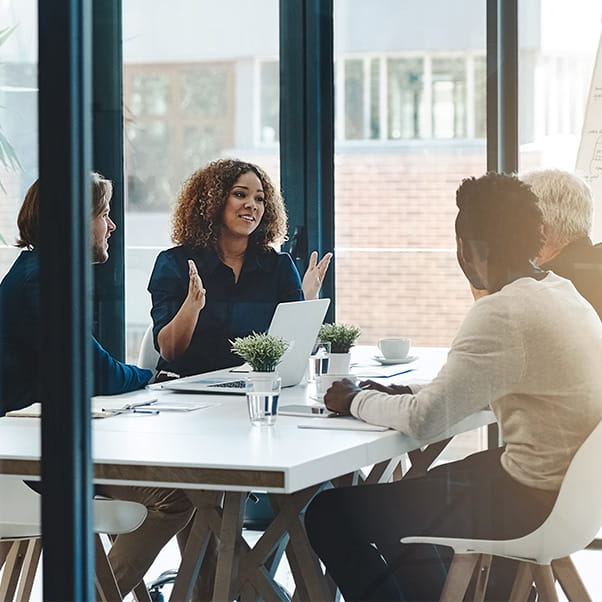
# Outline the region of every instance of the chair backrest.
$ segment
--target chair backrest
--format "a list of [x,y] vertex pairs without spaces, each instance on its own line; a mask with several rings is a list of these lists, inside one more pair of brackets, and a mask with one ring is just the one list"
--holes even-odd
[[[0,539],[9,540],[21,538],[32,538],[41,536],[41,496],[29,487],[20,478],[7,476],[0,476]],[[138,528],[147,516],[147,511],[145,506],[136,502],[108,499],[95,499],[93,503],[94,517],[94,531],[98,533],[108,533],[115,534],[131,532]]]
[[599,467],[602,454],[602,420],[578,449],[571,462],[562,483],[557,500],[548,518],[532,535],[539,535],[542,547],[536,559],[548,561],[567,556],[586,547],[595,537],[602,526],[602,474]]
[[150,325],[145,332],[140,347],[137,365],[141,368],[147,369],[155,372],[160,355],[154,347],[152,325]]

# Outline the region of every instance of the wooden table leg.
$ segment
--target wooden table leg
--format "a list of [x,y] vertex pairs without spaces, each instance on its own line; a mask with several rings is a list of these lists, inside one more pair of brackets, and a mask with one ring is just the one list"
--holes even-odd
[[445,448],[452,439],[452,437],[427,445],[423,450],[415,450],[408,453],[412,465],[403,478],[411,478],[424,475],[432,464]]
[[240,556],[240,541],[242,529],[244,508],[247,496],[247,492],[226,492],[224,498],[223,512],[221,526],[219,534],[220,546],[214,587],[213,600],[217,602],[232,599],[231,592],[231,585],[237,573]]
[[198,577],[212,534],[210,523],[219,509],[223,492],[195,491],[191,490],[186,493],[196,508],[191,528],[171,595],[170,600],[178,602],[186,601],[192,599],[192,593]]
[[291,495],[271,494],[270,499],[275,511],[286,516],[286,528],[290,537],[286,550],[287,558],[295,581],[296,589],[294,599],[299,599],[321,602],[332,600],[332,595],[319,561],[308,540],[304,525],[302,512],[316,493],[322,487],[314,487]]

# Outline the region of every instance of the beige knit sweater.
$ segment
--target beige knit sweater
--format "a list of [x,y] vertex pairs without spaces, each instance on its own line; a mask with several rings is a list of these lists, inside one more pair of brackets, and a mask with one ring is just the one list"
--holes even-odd
[[525,485],[548,490],[558,489],[569,462],[579,446],[602,418],[602,323],[594,310],[577,292],[571,282],[550,273],[543,279],[521,278],[507,285],[501,291],[477,300],[468,313],[453,343],[445,365],[431,384],[411,386],[413,394],[393,396],[373,391],[359,392],[352,402],[351,411],[354,416],[371,423],[388,426],[420,440],[431,439],[466,416],[489,405],[495,413],[506,448],[502,456],[502,464],[509,474]]

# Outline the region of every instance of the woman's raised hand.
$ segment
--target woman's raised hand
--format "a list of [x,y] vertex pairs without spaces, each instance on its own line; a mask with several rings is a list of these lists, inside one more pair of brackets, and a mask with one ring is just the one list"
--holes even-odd
[[310,256],[308,267],[303,277],[302,286],[304,297],[307,300],[317,299],[325,275],[328,269],[333,254],[329,252],[325,254],[323,258],[318,263],[318,253],[314,250]]
[[204,308],[206,301],[206,291],[204,288],[194,260],[190,259],[188,260],[189,274],[189,279],[188,294],[185,301],[200,311]]

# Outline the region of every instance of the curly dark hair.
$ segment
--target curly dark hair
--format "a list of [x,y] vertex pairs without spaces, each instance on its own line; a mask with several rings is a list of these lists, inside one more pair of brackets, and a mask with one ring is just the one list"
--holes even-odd
[[529,187],[514,176],[490,172],[479,178],[468,178],[463,180],[456,193],[456,203],[459,210],[456,220],[456,234],[463,239],[483,242],[487,249],[489,261],[503,265],[517,265],[537,256],[544,243],[543,220],[536,196]]
[[276,190],[267,174],[258,165],[234,159],[220,159],[212,162],[193,173],[185,183],[179,195],[173,217],[172,238],[175,244],[217,248],[224,207],[233,186],[241,175],[252,171],[259,178],[264,192],[265,204],[264,214],[259,225],[249,238],[249,247],[267,249],[274,243],[284,242],[286,235],[287,219],[284,205],[280,192]]

